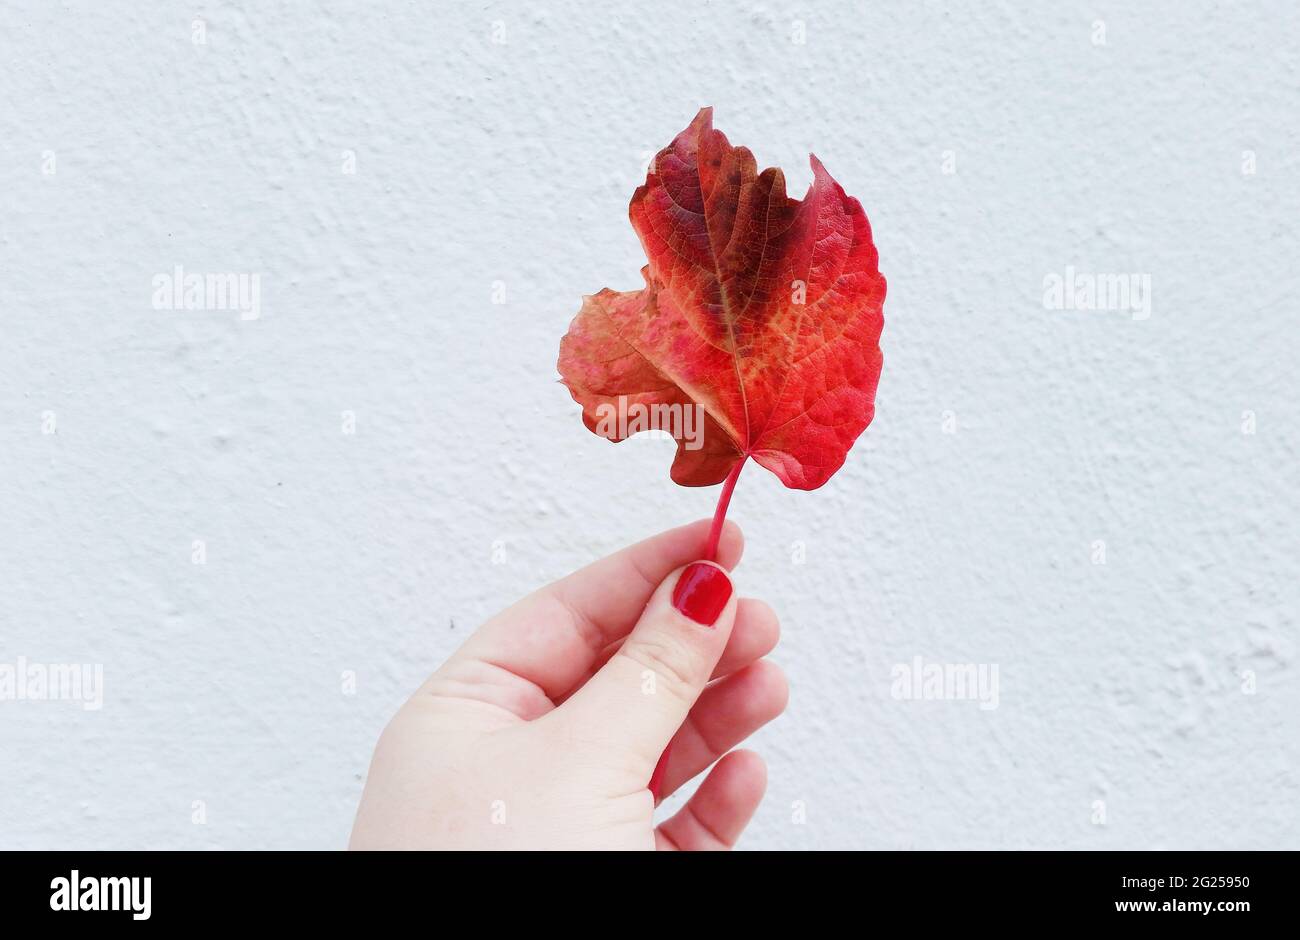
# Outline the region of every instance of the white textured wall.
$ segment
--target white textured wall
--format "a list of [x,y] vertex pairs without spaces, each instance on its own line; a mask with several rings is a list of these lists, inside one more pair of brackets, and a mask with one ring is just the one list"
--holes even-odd
[[[1300,847],[1297,645],[1300,552],[1297,220],[1300,216],[1300,28],[1291,3],[1093,2],[1068,13],[1045,4],[780,3],[522,3],[58,4],[27,0],[0,12],[0,661],[102,663],[106,700],[95,713],[68,702],[0,702],[0,847],[332,847],[344,844],[374,737],[397,704],[485,616],[538,584],[629,541],[710,512],[716,491],[675,488],[663,441],[611,446],[587,433],[553,371],[558,341],[585,292],[638,286],[642,256],[625,211],[646,159],[708,103],[719,127],[805,187],[810,149],[869,211],[889,284],[878,416],[838,477],[817,493],[788,492],[758,467],[743,475],[732,509],[750,539],[739,587],[769,599],[782,615],[791,709],[756,742],[772,763],[770,791],[745,843],[751,847]],[[151,278],[174,268],[261,274],[261,316],[153,309]],[[1152,316],[1044,309],[1043,278],[1066,269],[1151,275]],[[999,706],[892,698],[890,668],[919,654],[926,662],[999,664]],[[191,42],[196,12],[207,22],[206,45]],[[193,540],[206,541],[207,565],[191,563]],[[356,671],[357,694],[340,693],[343,671]],[[356,435],[341,434],[341,412],[356,413]]]

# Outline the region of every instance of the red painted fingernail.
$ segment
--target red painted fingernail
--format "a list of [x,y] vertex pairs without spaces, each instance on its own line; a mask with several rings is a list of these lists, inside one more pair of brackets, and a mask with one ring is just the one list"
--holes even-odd
[[678,611],[700,624],[712,627],[726,605],[732,593],[732,585],[728,576],[720,567],[703,562],[696,562],[684,569],[673,591],[672,604]]

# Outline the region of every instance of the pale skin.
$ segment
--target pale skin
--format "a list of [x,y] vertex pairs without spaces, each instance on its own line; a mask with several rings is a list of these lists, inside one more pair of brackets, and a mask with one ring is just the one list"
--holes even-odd
[[[777,643],[779,628],[774,612],[763,602],[733,594],[712,627],[701,625],[673,608],[672,594],[682,568],[699,559],[710,526],[701,522],[661,534],[603,559],[535,592],[488,621],[406,702],[386,727],[376,748],[350,840],[353,849],[610,849],[711,850],[732,848],[750,820],[766,788],[766,767],[756,752],[732,749],[784,710],[788,694],[780,667],[763,658]],[[712,766],[680,811],[656,826],[649,779],[669,740],[673,747],[664,768],[660,796],[670,795]],[[744,543],[738,527],[728,522],[720,542],[716,563],[729,572],[740,560]]]

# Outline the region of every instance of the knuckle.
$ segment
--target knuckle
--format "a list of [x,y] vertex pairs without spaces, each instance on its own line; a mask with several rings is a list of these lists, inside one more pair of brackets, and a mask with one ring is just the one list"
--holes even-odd
[[779,628],[780,619],[777,613],[770,603],[761,599],[751,599],[764,618],[769,621],[775,626]]
[[694,689],[698,683],[696,657],[691,649],[678,639],[664,635],[654,635],[625,644],[620,654],[631,660],[638,666],[654,673],[658,683],[664,690],[688,703],[695,699]]
[[764,600],[756,598],[742,598],[741,602],[745,608],[744,612],[746,617],[762,627],[764,631],[770,633],[774,636],[779,637],[780,631],[780,620],[774,608]]

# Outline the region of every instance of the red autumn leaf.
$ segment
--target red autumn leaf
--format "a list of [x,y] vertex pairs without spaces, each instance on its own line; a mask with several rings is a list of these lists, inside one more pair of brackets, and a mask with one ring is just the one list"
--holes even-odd
[[[604,290],[587,298],[561,344],[558,367],[590,430],[616,441],[647,427],[668,430],[679,440],[671,478],[684,486],[721,483],[748,456],[772,471],[790,488],[816,489],[841,467],[850,447],[871,421],[882,359],[879,347],[886,283],[878,268],[869,222],[857,199],[847,196],[814,155],[810,158],[815,179],[802,202],[787,196],[782,171],[771,167],[758,174],[753,154],[712,128],[712,111],[708,107],[654,159],[645,183],[633,194],[629,216],[648,256],[643,290],[626,292]],[[669,427],[670,405],[703,407],[703,434],[687,439],[680,421]],[[620,410],[644,418],[639,426],[613,419]]]

